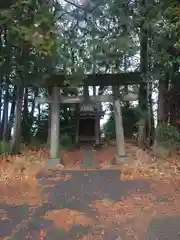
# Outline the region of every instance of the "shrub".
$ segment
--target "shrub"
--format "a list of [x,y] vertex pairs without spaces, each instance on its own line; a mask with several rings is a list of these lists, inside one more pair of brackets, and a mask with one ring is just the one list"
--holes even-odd
[[11,150],[10,142],[2,141],[0,141],[0,155],[6,155],[10,154]]
[[176,149],[180,143],[180,134],[177,129],[173,126],[167,123],[160,123],[157,128],[156,131],[156,141],[158,144],[163,146],[169,149]]
[[62,135],[61,134],[60,140],[60,144],[62,148],[72,148],[73,147],[73,143],[71,138],[66,134]]
[[[124,132],[124,136],[128,138],[130,138],[134,135],[133,134],[137,133],[137,123],[139,120],[139,113],[137,108],[136,107],[132,107],[126,108],[128,107],[122,107],[122,116]],[[115,128],[115,124],[114,115],[115,114],[111,113],[109,118],[107,122],[105,123],[104,128],[105,135],[106,139],[112,139],[116,137]]]

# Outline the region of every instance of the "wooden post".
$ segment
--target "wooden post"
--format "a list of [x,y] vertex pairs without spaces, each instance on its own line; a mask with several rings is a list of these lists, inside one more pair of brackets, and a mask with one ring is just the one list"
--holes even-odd
[[113,86],[114,104],[114,117],[115,121],[116,139],[116,145],[117,149],[116,156],[116,164],[119,164],[124,161],[126,156],[125,151],[125,146],[124,135],[123,126],[122,117],[121,106],[119,96],[119,91],[118,86],[115,86],[114,88]]
[[59,87],[55,86],[52,89],[52,96],[51,115],[51,127],[50,146],[50,156],[49,165],[54,166],[61,163],[60,158],[59,148],[60,142],[59,140],[60,136],[59,137],[60,129],[60,102],[59,91]]
[[[101,103],[96,103],[96,107],[95,111],[96,109],[95,116],[95,146],[97,146],[97,148],[100,144],[100,117],[99,115]],[[96,86],[93,86],[93,96],[96,96]]]
[[83,95],[84,97],[84,101],[88,101],[89,99],[89,86],[86,84],[84,84]]
[[75,144],[78,145],[79,143],[79,131],[80,117],[80,108],[79,103],[76,107],[76,114],[78,119],[77,120],[76,136],[75,140]]
[[96,109],[95,124],[95,145],[98,146],[100,145],[100,108],[101,104],[99,103],[97,103],[96,105]]

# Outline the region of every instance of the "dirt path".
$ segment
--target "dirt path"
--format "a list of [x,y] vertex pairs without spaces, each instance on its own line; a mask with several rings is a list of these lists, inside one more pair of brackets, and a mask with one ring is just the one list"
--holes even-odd
[[[9,188],[7,194],[13,198],[15,202],[4,199],[4,203],[2,203],[2,197],[6,194],[6,190],[1,191],[0,218],[0,239],[7,239],[22,240],[26,239],[41,240],[77,240],[75,239],[84,240],[153,240],[180,240],[180,205],[179,201],[180,197],[179,182],[174,181],[141,179],[126,180],[122,180],[120,170],[116,169],[83,169],[84,164],[81,169],[72,170],[52,169],[45,173],[39,174],[37,178],[39,185],[33,188],[33,184],[28,185],[22,189],[20,185]],[[92,166],[89,156],[87,160],[88,166]]]
[[[11,239],[39,239],[54,240],[58,239],[69,240],[82,239],[80,240],[91,239],[96,240],[100,239],[109,240],[122,239],[126,240],[133,239],[146,239],[150,240],[158,239],[162,240],[166,239],[175,240],[180,239],[179,227],[180,225],[180,210],[175,204],[179,199],[172,200],[165,195],[158,195],[152,187],[152,183],[145,180],[140,180],[122,181],[120,178],[120,170],[92,170],[84,171],[80,170],[72,171],[52,170],[45,176],[39,176],[39,182],[44,188],[43,193],[45,197],[48,192],[48,200],[40,205],[33,211],[33,207],[26,204],[19,206],[1,205],[2,209],[7,213],[8,218],[1,219],[0,226],[0,236],[3,238],[10,236],[16,227],[17,230]],[[22,224],[22,220],[28,220],[17,229],[18,224]],[[163,189],[163,183],[159,183]],[[158,212],[152,212],[152,210],[157,211],[158,208]]]

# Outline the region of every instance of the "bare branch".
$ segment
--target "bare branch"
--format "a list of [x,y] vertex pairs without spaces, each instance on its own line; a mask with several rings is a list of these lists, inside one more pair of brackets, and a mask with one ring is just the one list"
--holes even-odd
[[72,2],[68,0],[64,0],[65,2],[79,9],[84,10],[84,8],[83,7]]

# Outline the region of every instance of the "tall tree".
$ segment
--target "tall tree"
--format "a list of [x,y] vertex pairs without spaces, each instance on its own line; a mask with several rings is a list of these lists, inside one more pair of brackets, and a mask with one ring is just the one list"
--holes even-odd
[[27,85],[31,85],[39,82],[40,79],[44,79],[47,75],[52,72],[55,66],[58,38],[57,31],[57,27],[53,10],[53,4],[44,4],[39,0],[33,1],[27,0],[28,1],[19,0],[9,8],[0,12],[1,23],[1,38],[2,42],[1,49],[1,65],[3,76],[3,79],[7,74],[9,83],[17,86],[17,96],[14,132],[13,144],[12,148],[14,153],[19,152],[19,147],[21,123],[21,114],[23,103],[23,95],[24,89]]

